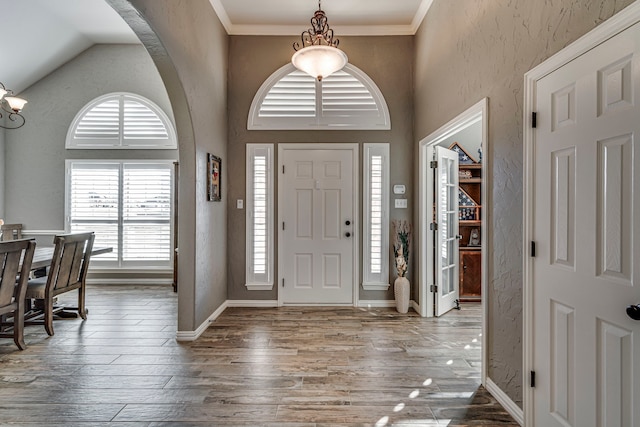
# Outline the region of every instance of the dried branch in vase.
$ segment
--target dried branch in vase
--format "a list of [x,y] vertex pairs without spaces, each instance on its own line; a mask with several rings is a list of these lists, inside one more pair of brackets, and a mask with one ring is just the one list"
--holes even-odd
[[394,232],[394,241],[393,246],[397,272],[399,277],[404,277],[407,271],[409,260],[412,229],[411,224],[404,220],[394,220],[393,222]]

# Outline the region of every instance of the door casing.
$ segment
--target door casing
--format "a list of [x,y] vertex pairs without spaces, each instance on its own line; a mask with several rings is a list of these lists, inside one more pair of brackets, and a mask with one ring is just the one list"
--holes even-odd
[[531,125],[532,114],[535,110],[537,82],[548,74],[565,65],[617,34],[640,21],[640,2],[635,2],[588,33],[525,74],[525,88],[523,113],[524,167],[523,192],[524,196],[523,223],[523,279],[524,283],[523,296],[524,327],[523,378],[524,402],[523,400],[524,425],[533,427],[534,417],[534,394],[530,386],[528,373],[534,370],[533,362],[534,358],[534,345],[533,266],[529,245],[533,238],[534,210],[534,186],[535,132]]
[[[359,254],[359,247],[361,223],[359,190],[360,186],[359,175],[359,145],[356,143],[284,143],[278,144],[278,166],[277,170],[278,200],[278,225],[281,225],[283,221],[282,214],[284,207],[284,200],[281,182],[284,150],[351,150],[353,159],[352,170],[353,177],[354,223],[352,239],[353,261],[352,278],[353,306],[356,307],[360,304],[358,298],[360,261]],[[284,270],[284,247],[282,243],[282,227],[278,226],[278,250],[278,278],[276,286],[281,287],[283,278],[282,273]],[[283,306],[284,302],[282,298],[282,293],[278,291],[278,306]],[[316,306],[323,304],[312,304]]]
[[[431,212],[435,196],[433,191],[434,179],[430,164],[437,144],[454,134],[479,121],[482,121],[482,140],[481,145],[483,153],[488,154],[488,98],[484,98],[455,118],[419,142],[419,216],[417,249],[418,253],[419,283],[419,298],[417,311],[424,317],[431,317],[435,315],[433,307],[434,295],[429,286],[434,276],[435,266],[433,262],[434,250],[433,245],[434,231],[430,230],[428,216]],[[488,265],[487,260],[487,247],[488,236],[492,235],[489,206],[491,202],[487,183],[490,178],[486,172],[488,168],[489,156],[485,155],[482,160],[483,164],[483,178],[481,186],[482,199],[480,205],[484,207],[482,213],[482,237],[481,241],[482,263],[481,292],[483,296],[481,300],[482,324],[481,383],[486,385],[487,361],[487,312],[488,306],[486,302],[487,290],[486,291]]]

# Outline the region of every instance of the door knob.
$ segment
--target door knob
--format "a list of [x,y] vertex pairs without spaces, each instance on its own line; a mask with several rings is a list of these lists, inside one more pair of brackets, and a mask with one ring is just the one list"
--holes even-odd
[[346,237],[350,237],[351,235],[351,233],[350,232],[346,232],[345,235]]
[[629,317],[634,320],[640,320],[640,304],[636,304],[634,305],[630,305],[626,308],[626,312]]
[[350,220],[346,220],[345,223],[345,225],[349,226],[350,224],[351,226],[351,221]]

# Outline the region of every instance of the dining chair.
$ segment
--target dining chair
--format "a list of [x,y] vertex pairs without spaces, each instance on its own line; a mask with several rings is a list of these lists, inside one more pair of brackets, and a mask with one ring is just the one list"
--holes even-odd
[[[82,319],[86,319],[85,294],[86,277],[94,241],[94,232],[59,235],[54,237],[54,252],[47,276],[29,280],[27,285],[26,298],[40,300],[41,304],[37,304],[35,309],[26,316],[25,325],[43,324],[46,331],[50,336],[54,336],[53,321],[53,315],[64,310],[76,310]],[[54,306],[54,298],[58,295],[78,289],[78,307],[72,307]]]
[[2,241],[6,241],[13,240],[22,239],[22,232],[23,224],[2,224],[0,227]]
[[[24,329],[25,297],[30,269],[36,244],[34,239],[25,239],[5,242],[0,242],[0,338],[13,338],[15,343],[20,350],[24,350],[26,346],[24,339]],[[6,332],[12,328],[12,333]],[[12,322],[8,321],[12,316]]]

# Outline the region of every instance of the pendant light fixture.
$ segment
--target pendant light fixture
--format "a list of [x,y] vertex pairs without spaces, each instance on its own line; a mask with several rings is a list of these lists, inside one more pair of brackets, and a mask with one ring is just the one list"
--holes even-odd
[[[0,82],[0,128],[9,129],[16,129],[22,127],[25,123],[25,118],[20,113],[27,101],[21,98],[5,95],[13,95],[12,91],[6,88],[2,82]],[[3,121],[5,115],[10,123],[5,125]]]
[[338,48],[339,40],[334,38],[333,30],[329,28],[327,17],[325,13],[321,8],[321,1],[319,1],[318,8],[311,20],[312,27],[302,32],[301,39],[302,44],[296,42],[292,45],[295,51],[291,60],[293,65],[298,69],[318,79],[319,81],[335,72],[340,70],[347,64],[348,60],[347,56],[343,51]]

